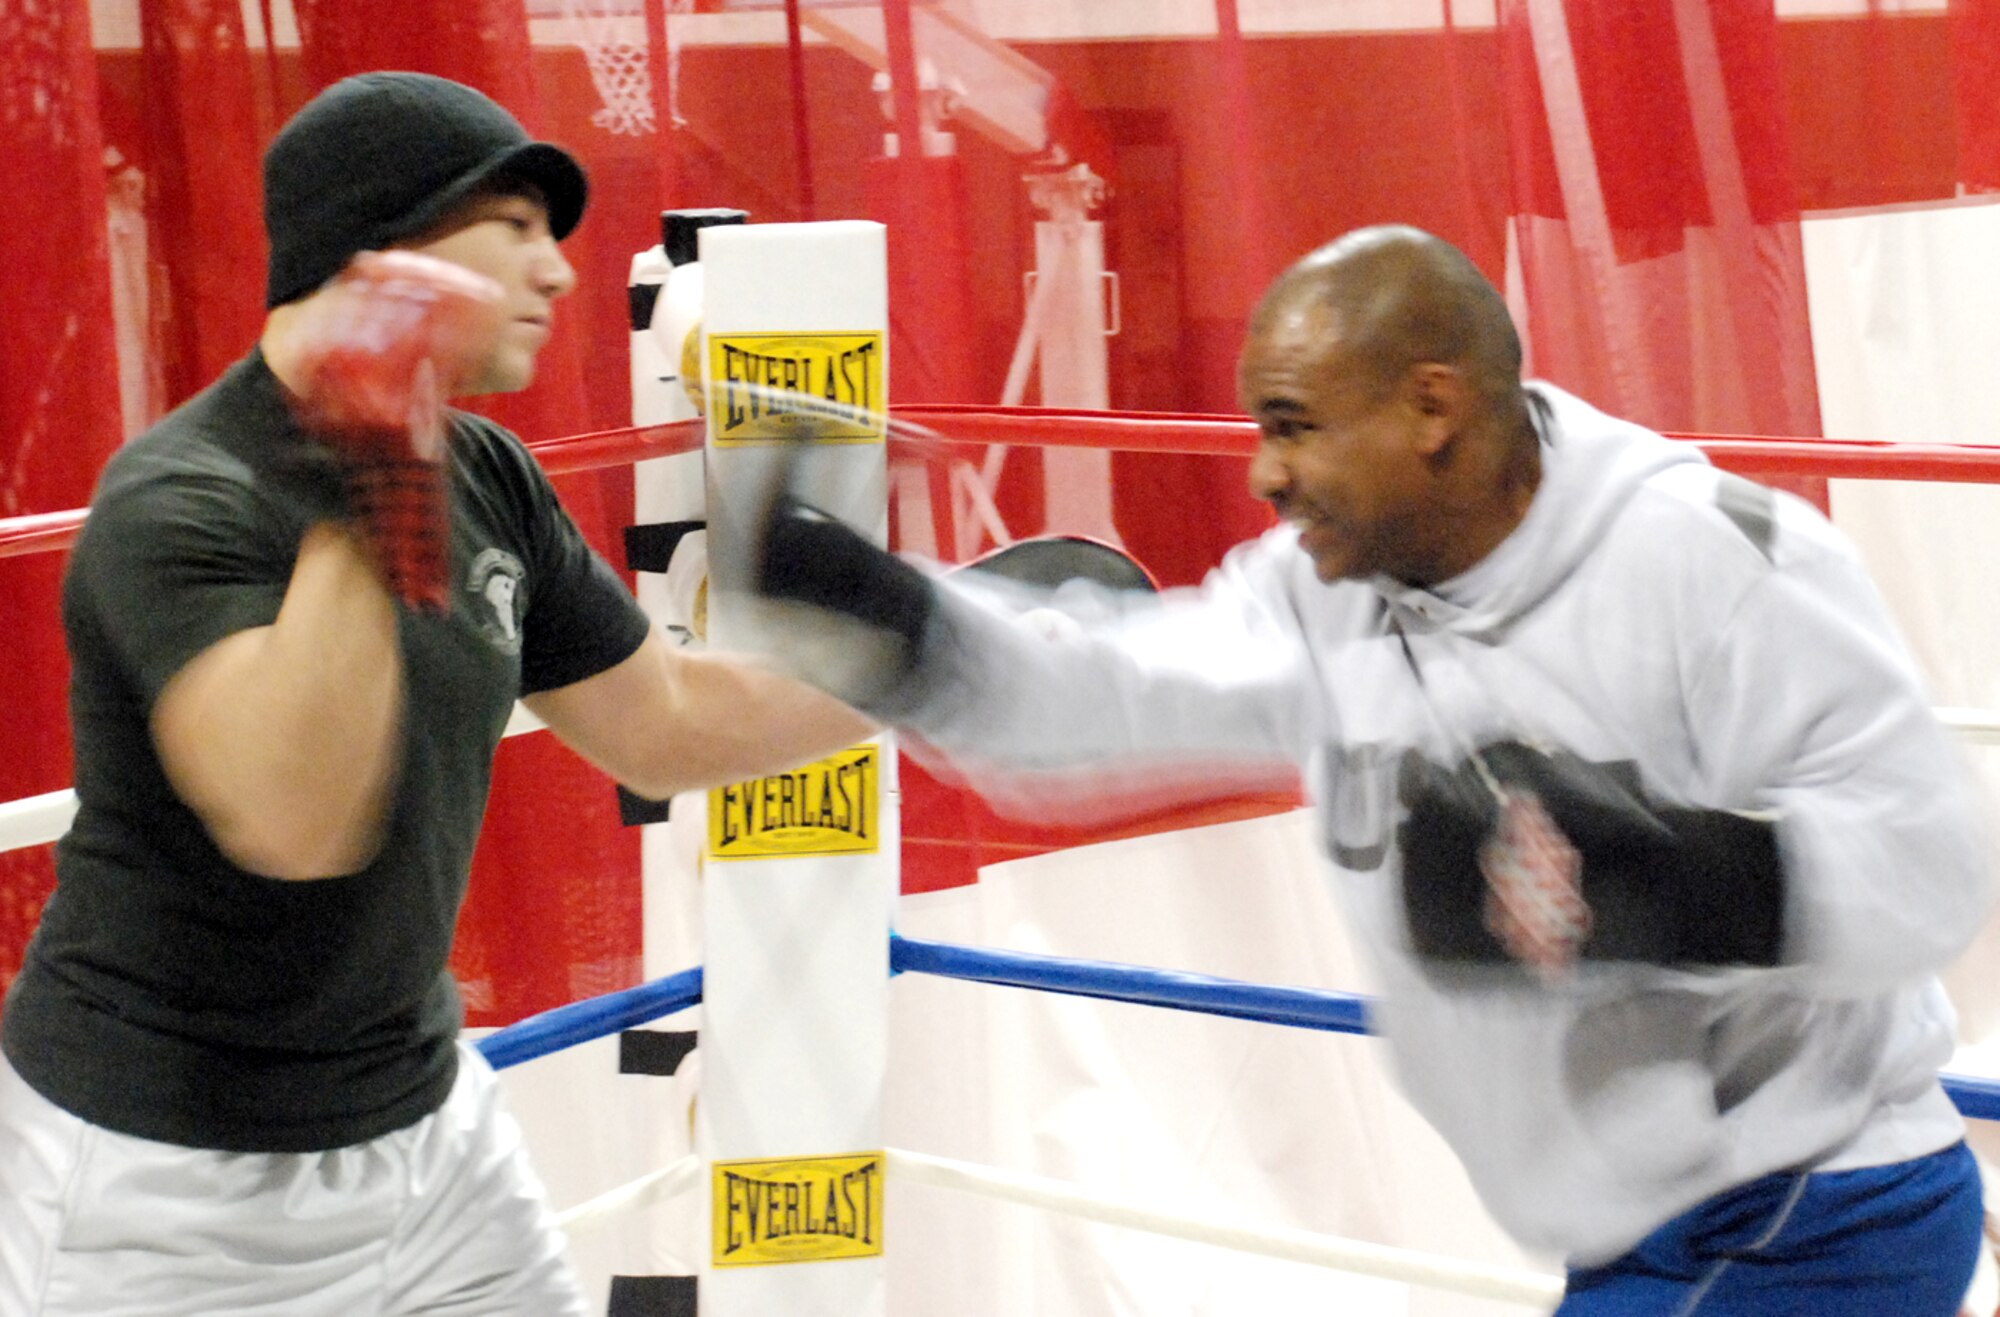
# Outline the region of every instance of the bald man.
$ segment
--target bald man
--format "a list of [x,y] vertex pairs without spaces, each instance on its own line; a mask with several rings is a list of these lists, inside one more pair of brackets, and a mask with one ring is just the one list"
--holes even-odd
[[1377,955],[1384,992],[1376,1016],[1407,1094],[1453,1145],[1494,1216],[1525,1245],[1569,1259],[1563,1317],[1703,1312],[1950,1317],[1970,1281],[1982,1223],[1976,1171],[1937,1071],[1954,1047],[1954,1018],[1935,976],[1986,918],[1993,890],[1974,792],[1956,749],[1930,712],[1912,661],[1850,547],[1809,505],[1713,469],[1700,454],[1521,375],[1521,349],[1501,297],[1461,252],[1429,234],[1394,226],[1350,233],[1286,271],[1256,307],[1240,363],[1241,400],[1263,431],[1249,481],[1286,524],[1234,552],[1200,589],[1150,598],[1039,598],[919,571],[782,497],[773,501],[760,571],[765,596],[833,618],[882,657],[837,693],[920,733],[977,782],[1017,787],[1022,770],[1109,787],[1199,768],[1221,782],[1275,761],[1302,767],[1319,810],[1334,893]]

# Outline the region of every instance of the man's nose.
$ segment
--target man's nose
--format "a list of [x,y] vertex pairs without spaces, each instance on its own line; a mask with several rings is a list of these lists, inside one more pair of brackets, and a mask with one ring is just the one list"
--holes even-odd
[[545,296],[552,299],[566,295],[576,286],[577,278],[574,270],[552,237],[546,240],[546,251],[538,262],[535,271],[537,288]]
[[1259,445],[1252,457],[1248,472],[1248,488],[1252,496],[1265,501],[1276,501],[1290,484],[1290,475],[1285,463],[1272,444],[1266,442]]

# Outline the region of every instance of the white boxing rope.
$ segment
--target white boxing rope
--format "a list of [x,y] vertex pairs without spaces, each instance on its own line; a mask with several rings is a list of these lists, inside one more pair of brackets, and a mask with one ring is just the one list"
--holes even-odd
[[517,701],[502,732],[503,737],[510,737],[544,729],[546,725],[523,704]]
[[700,1160],[691,1153],[665,1167],[564,1210],[555,1217],[556,1225],[574,1239],[618,1212],[639,1209],[654,1203],[675,1197],[695,1187],[700,1182]]
[[897,1149],[887,1149],[885,1157],[891,1181],[922,1184],[1001,1199],[1106,1224],[1480,1298],[1548,1308],[1561,1300],[1565,1283],[1558,1277],[1522,1269],[1495,1267],[1291,1228],[1249,1227],[1163,1211],[1092,1194],[1062,1181]]
[[78,804],[73,790],[64,790],[0,803],[0,853],[58,841],[67,832],[77,812]]
[[[1249,1227],[1165,1212],[1091,1194],[1061,1181],[891,1148],[884,1153],[891,1179],[983,1195],[1112,1225],[1484,1299],[1544,1306],[1560,1301],[1564,1287],[1560,1278],[1521,1269],[1496,1267],[1294,1229]],[[558,1213],[555,1223],[574,1240],[619,1213],[678,1196],[699,1185],[700,1160],[691,1154],[665,1167]]]
[[1962,707],[1939,707],[1934,710],[1940,721],[1963,740],[1976,744],[2000,744],[2000,711]]

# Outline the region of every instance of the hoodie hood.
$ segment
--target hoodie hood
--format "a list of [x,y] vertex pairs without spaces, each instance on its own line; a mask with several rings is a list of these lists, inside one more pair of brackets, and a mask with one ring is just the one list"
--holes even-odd
[[1524,385],[1541,446],[1542,475],[1527,514],[1511,534],[1484,559],[1459,576],[1428,589],[1377,576],[1371,582],[1394,616],[1413,629],[1443,628],[1475,638],[1496,638],[1561,585],[1605,534],[1622,508],[1659,472],[1682,465],[1708,465],[1706,456],[1693,444],[1673,441],[1635,424],[1608,415],[1551,384],[1535,380]]

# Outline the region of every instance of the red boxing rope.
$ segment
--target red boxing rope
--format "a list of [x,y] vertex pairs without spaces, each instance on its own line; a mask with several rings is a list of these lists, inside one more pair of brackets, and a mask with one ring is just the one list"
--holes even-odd
[[[1119,451],[1249,457],[1258,445],[1258,428],[1248,419],[1199,414],[1114,412],[1042,408],[927,404],[890,408],[891,417],[901,428],[922,427],[939,431],[938,451],[983,444],[1104,449]],[[1959,483],[2000,483],[2000,448],[1822,439],[1720,435],[1669,434],[1673,438],[1699,444],[1718,466],[1752,477],[1796,476]],[[663,425],[606,430],[528,444],[548,473],[559,474],[609,467],[696,450],[702,446],[704,422],[698,418]],[[65,549],[72,544],[85,514],[78,510],[0,519],[0,558]],[[927,441],[899,440],[922,452]]]

